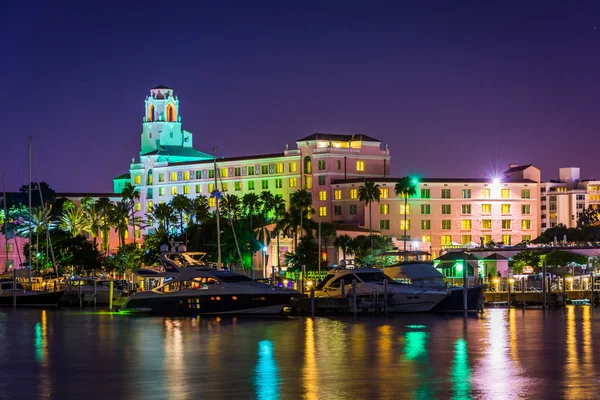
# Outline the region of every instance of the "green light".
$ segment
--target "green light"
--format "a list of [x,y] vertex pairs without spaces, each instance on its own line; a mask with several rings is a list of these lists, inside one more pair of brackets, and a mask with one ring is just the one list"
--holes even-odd
[[463,268],[463,266],[462,262],[457,262],[455,265],[456,271],[458,272],[462,272]]
[[454,394],[452,398],[457,400],[468,399],[470,398],[470,373],[471,373],[468,362],[468,354],[466,341],[462,338],[455,343],[455,354],[452,371],[452,381],[454,384]]
[[427,352],[426,346],[429,333],[420,331],[414,332],[407,332],[405,335],[405,358],[408,360],[413,360],[421,356],[426,356]]
[[40,322],[38,322],[35,326],[35,339],[36,361],[41,362],[43,358],[43,343],[42,326]]
[[427,327],[424,325],[407,325],[404,327],[411,329],[423,329]]

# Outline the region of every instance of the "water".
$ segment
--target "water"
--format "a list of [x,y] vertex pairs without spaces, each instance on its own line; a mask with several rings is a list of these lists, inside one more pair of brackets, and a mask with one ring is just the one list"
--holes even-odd
[[21,310],[0,312],[0,398],[15,399],[400,399],[552,399],[556,398],[587,399],[598,398],[600,346],[594,346],[593,331],[600,331],[600,310],[582,306],[549,312],[545,317],[541,310],[487,310],[484,316],[470,316],[409,315],[350,318],[186,318],[178,319],[58,310]]

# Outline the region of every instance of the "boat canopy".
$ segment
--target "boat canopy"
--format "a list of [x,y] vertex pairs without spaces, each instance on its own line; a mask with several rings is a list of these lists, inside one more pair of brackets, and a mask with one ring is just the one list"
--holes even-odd
[[444,275],[430,263],[407,263],[403,264],[402,263],[385,268],[385,273],[393,279],[410,279],[411,281],[424,280],[435,280],[444,279]]

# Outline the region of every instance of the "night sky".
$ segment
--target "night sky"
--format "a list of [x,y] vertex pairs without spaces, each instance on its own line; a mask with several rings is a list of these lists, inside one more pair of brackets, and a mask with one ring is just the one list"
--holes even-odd
[[314,132],[363,133],[379,138],[392,150],[392,173],[397,176],[415,173],[429,177],[486,177],[505,169],[507,163],[532,163],[542,169],[544,179],[556,178],[560,166],[581,166],[583,177],[600,179],[600,162],[597,158],[600,94],[600,1],[416,1],[406,2],[278,1],[145,2],[119,1],[35,2],[3,1],[0,17],[2,97],[0,110],[2,147],[0,171],[6,172],[7,190],[14,190],[27,181],[26,156],[28,135],[34,136],[34,151],[39,177],[59,191],[112,191],[112,177],[127,171],[131,158],[139,155],[143,102],[151,87],[161,84],[173,87],[181,102],[182,127],[194,133],[194,147],[208,153],[217,145],[220,157],[283,151],[287,142],[293,149],[296,139]]

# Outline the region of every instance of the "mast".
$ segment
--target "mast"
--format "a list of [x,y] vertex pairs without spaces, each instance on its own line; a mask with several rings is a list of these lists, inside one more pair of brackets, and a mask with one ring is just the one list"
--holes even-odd
[[2,176],[3,199],[4,219],[4,226],[5,248],[5,273],[8,272],[8,231],[7,222],[8,220],[7,201],[5,189],[5,174],[3,171]]
[[213,151],[214,151],[214,173],[215,187],[214,191],[215,201],[216,216],[217,238],[217,245],[218,255],[217,266],[221,268],[221,251],[220,228],[220,224],[219,201],[219,194],[217,176],[216,150],[216,146]]
[[29,283],[31,286],[32,280],[32,270],[31,272],[32,264],[32,248],[33,244],[32,235],[32,188],[31,184],[32,176],[32,169],[31,165],[32,159],[32,136],[28,136],[28,199],[28,203],[29,215],[28,222],[29,226],[28,230],[29,234],[29,252],[28,256],[29,264]]

